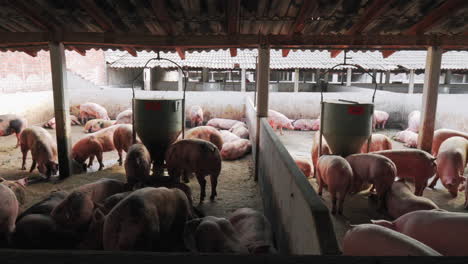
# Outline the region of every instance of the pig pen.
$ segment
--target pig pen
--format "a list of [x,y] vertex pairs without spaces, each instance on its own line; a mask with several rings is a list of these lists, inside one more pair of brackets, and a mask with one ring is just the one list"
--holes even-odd
[[[387,219],[385,215],[377,213],[375,200],[368,198],[369,192],[365,191],[355,195],[349,195],[345,198],[343,216],[336,215],[331,217],[335,231],[336,237],[340,245],[343,238],[347,230],[350,229],[350,225],[369,223],[371,219]],[[311,161],[311,152],[314,134],[319,132],[307,131],[298,131],[284,130],[282,137],[277,131],[277,135],[288,151],[293,156],[304,158]],[[434,189],[426,188],[423,196],[432,200],[442,209],[455,212],[466,212],[463,207],[465,199],[464,192],[460,192],[456,198],[453,199],[439,180]],[[331,209],[331,198],[329,192],[325,189],[323,193],[322,199],[327,207]],[[390,129],[378,130],[374,133],[384,134],[390,138],[400,130]],[[392,140],[393,149],[401,149],[406,148],[402,143]],[[316,178],[309,178],[308,181],[317,192],[318,186]],[[463,176],[468,177],[468,167]],[[414,187],[411,182],[406,182],[414,189]]]

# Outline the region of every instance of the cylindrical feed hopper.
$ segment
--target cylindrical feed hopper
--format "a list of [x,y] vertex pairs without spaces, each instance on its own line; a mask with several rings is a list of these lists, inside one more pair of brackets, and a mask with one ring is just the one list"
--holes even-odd
[[182,131],[182,99],[138,99],[134,98],[134,107],[135,129],[139,137],[150,153],[153,161],[153,171],[159,175],[157,176],[162,176],[165,153],[169,145],[174,142]]
[[322,132],[330,149],[333,154],[344,156],[360,152],[360,149],[366,140],[371,136],[372,130],[372,124],[373,104],[369,103],[362,104],[357,102],[345,101],[333,101],[323,102],[321,117],[323,120]]

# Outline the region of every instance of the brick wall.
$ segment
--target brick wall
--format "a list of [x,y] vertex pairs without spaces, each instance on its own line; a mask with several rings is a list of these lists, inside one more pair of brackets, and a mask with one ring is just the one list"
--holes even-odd
[[[51,90],[51,72],[49,51],[39,51],[36,57],[32,57],[22,52],[0,52],[0,92],[9,93],[23,91],[38,91]],[[89,50],[84,57],[73,51],[66,51],[66,57],[67,69],[87,80],[97,85],[105,85],[107,80],[104,53],[102,50]]]

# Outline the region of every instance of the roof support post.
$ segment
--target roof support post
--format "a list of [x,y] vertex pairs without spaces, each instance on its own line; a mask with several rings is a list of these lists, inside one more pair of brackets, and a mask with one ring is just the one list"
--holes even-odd
[[436,46],[428,47],[428,51],[426,56],[425,77],[423,92],[423,96],[421,118],[418,141],[418,148],[428,152],[430,152],[432,145],[437,105],[439,80],[442,56],[442,49]]
[[299,68],[295,69],[294,76],[294,91],[296,94],[299,90],[299,69],[297,69]]
[[318,83],[319,82],[320,74],[320,69],[316,69],[316,72],[314,78],[315,83]]
[[466,83],[466,74],[463,74],[462,81],[462,83]]
[[58,155],[59,167],[60,174],[58,179],[64,179],[72,175],[71,152],[71,129],[69,109],[69,97],[67,85],[67,77],[65,56],[65,52],[63,43],[53,42],[49,42],[51,69],[53,90],[54,110],[56,121],[56,135]]
[[183,91],[183,74],[181,69],[179,67],[178,72],[178,91]]
[[246,92],[246,70],[247,69],[243,68],[241,70],[241,92]]
[[374,69],[372,72],[372,76],[373,74],[374,78],[372,78],[372,82],[374,85],[377,81],[377,70]]
[[444,84],[449,84],[451,83],[452,71],[450,70],[446,70],[444,82]]
[[207,83],[209,80],[209,76],[208,72],[209,73],[207,68],[202,68],[202,81],[203,83]]
[[390,73],[390,71],[386,71],[385,74],[385,82],[386,84],[390,84],[391,71]]
[[414,93],[414,83],[415,73],[414,69],[411,69],[410,72],[409,76],[409,80],[408,93],[410,94]]
[[352,69],[353,68],[347,68],[347,75],[346,86],[351,86]]

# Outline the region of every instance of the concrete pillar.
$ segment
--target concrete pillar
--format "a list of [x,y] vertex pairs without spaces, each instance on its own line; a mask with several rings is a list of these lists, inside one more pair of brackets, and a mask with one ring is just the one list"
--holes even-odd
[[315,83],[319,83],[320,79],[320,69],[316,69],[316,72],[314,78],[315,76]]
[[466,83],[466,74],[463,74],[462,81],[462,83]]
[[380,80],[379,83],[382,84],[383,82],[383,72],[379,72],[379,76]]
[[439,47],[428,47],[428,51],[426,56],[425,77],[423,92],[423,96],[421,118],[418,140],[418,148],[428,152],[431,152],[435,122],[436,112],[437,108],[438,90],[442,56],[442,49]]
[[178,69],[178,91],[183,91],[183,74],[181,69]]
[[202,68],[202,82],[204,83],[208,82],[209,78],[208,80],[209,73],[208,75],[209,72],[207,68]]
[[346,73],[347,77],[346,82],[346,86],[351,86],[352,74],[352,68],[348,68],[347,71],[347,75]]
[[246,90],[246,69],[241,69],[241,92],[245,92]]
[[390,80],[391,72],[390,71],[386,71],[385,74],[385,82],[386,84],[390,84]]
[[410,72],[409,76],[409,80],[408,93],[410,94],[414,93],[414,83],[415,73],[414,69],[411,69]]
[[444,83],[445,84],[450,84],[451,82],[452,72],[451,70],[447,70],[445,74]]
[[299,69],[295,69],[294,76],[294,91],[296,94],[299,90]]
[[[338,74],[334,73],[332,73],[332,81],[333,83],[337,83],[338,81]],[[329,79],[327,78],[326,78],[327,81]],[[328,77],[328,75],[326,76]]]
[[71,129],[69,109],[69,94],[67,86],[67,77],[65,56],[63,43],[51,42],[49,44],[53,91],[54,106],[54,110],[56,122],[56,134],[59,168],[60,174],[59,178],[63,179],[72,175],[71,152]]
[[372,73],[372,75],[375,77],[372,79],[372,83],[375,84],[377,80],[377,76],[378,78],[377,74],[377,70],[374,69]]

